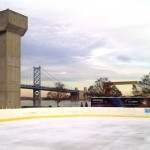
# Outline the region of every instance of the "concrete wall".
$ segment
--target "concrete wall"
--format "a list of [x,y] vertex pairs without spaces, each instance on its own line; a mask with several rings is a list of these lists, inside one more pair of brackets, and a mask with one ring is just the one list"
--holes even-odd
[[27,30],[28,23],[27,18],[27,17],[17,13],[8,9],[0,12],[0,108],[12,108],[16,107],[16,108],[20,107],[20,60],[21,56],[20,47],[20,36],[23,36]]
[[96,108],[90,107],[60,107],[58,108],[33,108],[15,109],[0,109],[0,122],[7,121],[24,119],[41,118],[45,118],[64,117],[100,117],[104,116],[111,117],[138,117],[142,118],[142,117],[146,118],[150,118],[150,108],[113,108],[95,107]]
[[0,32],[8,31],[19,35],[22,36],[24,35],[28,28],[28,21],[27,17],[23,15],[13,11],[9,9],[7,9],[3,11],[0,11]]
[[0,41],[3,41],[0,50],[0,63],[1,61],[0,70],[1,70],[0,77],[0,88],[1,86],[0,93],[0,106],[6,107],[11,107],[15,106],[16,107],[20,107],[20,36],[19,36],[16,34],[9,32],[5,32],[7,33],[0,34]]

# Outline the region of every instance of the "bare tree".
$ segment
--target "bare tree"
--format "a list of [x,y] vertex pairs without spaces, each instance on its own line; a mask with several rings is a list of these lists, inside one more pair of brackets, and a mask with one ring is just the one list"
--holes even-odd
[[94,85],[90,86],[88,90],[88,95],[91,96],[101,96],[99,97],[106,96],[108,97],[113,96],[122,96],[121,90],[120,92],[117,87],[111,83],[112,82],[107,79],[109,78],[100,78],[96,80]]
[[56,92],[52,91],[47,93],[47,97],[55,101],[57,105],[58,108],[60,102],[64,100],[66,100],[70,98],[70,94],[65,92],[64,86],[65,85],[59,82],[58,82],[55,84],[57,92],[56,90]]
[[138,82],[137,87],[137,91],[135,91],[139,93],[139,95],[148,97],[149,95],[150,97],[150,72],[148,75],[144,75],[141,80],[141,81]]
[[134,84],[133,83],[132,92],[133,96],[142,96],[142,94],[139,88]]

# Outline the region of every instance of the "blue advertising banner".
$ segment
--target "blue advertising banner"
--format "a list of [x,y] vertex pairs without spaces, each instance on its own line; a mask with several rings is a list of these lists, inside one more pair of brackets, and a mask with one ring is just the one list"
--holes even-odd
[[150,107],[150,98],[144,97],[92,97],[91,100],[91,107]]

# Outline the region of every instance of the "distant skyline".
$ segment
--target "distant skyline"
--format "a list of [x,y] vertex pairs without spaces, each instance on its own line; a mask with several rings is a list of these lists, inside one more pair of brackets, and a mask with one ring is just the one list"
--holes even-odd
[[[22,70],[35,66],[41,66],[58,79],[71,87],[77,87],[80,89],[93,85],[95,80],[101,77],[107,77],[112,81],[116,81],[141,80],[142,77],[150,72],[150,49],[150,1],[148,0],[72,0],[12,0],[0,0],[0,10],[10,9],[27,16],[29,20],[29,27],[27,32],[22,39]],[[129,92],[125,86],[123,86],[125,92]]]

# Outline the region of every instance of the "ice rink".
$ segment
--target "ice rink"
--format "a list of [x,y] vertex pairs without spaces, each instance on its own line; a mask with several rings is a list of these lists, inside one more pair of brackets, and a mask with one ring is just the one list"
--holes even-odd
[[146,150],[150,149],[150,118],[130,118],[122,117],[124,118],[118,117],[63,117],[61,118],[52,118],[32,119],[3,122],[0,123],[0,150]]

